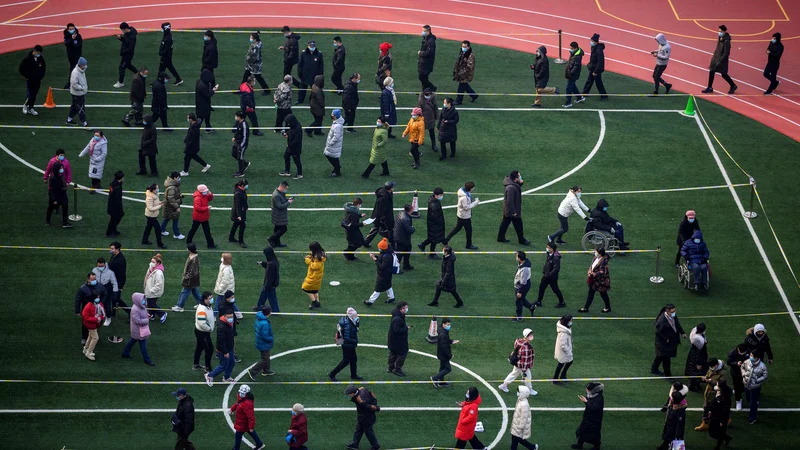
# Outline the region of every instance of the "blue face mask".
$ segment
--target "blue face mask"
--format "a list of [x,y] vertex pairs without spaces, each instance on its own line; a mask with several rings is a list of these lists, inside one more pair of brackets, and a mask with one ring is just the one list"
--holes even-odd
[[95,304],[99,304],[100,302],[100,298],[98,297],[93,300]]
[[70,30],[68,30],[69,34],[73,34],[77,31],[74,29]]
[[59,168],[59,173],[62,174],[64,173],[64,169],[62,167],[60,170]]
[[147,78],[147,76],[149,75],[145,74],[140,75],[143,77],[141,78]]
[[421,36],[425,37],[427,36],[427,32],[423,31],[421,32]]
[[384,124],[380,121],[377,121],[376,124],[377,127],[382,127],[383,125]]
[[702,239],[696,238],[692,240],[694,241],[694,242],[698,244],[702,241],[700,240]]
[[451,327],[451,325],[447,325],[443,327],[444,329],[449,331]]
[[206,196],[207,194],[207,190],[206,192],[202,192],[201,195]]
[[776,43],[777,43],[776,39],[774,37],[772,40],[771,38],[771,43],[775,44]]
[[99,136],[95,136],[92,138],[96,141],[100,141],[101,139],[101,137]]
[[462,52],[466,53],[469,49],[470,48],[466,48],[462,47],[461,50]]
[[695,219],[693,218],[688,218],[688,222],[690,223],[694,223],[695,221]]
[[147,299],[145,298],[144,297],[141,301],[142,306],[147,306]]
[[149,122],[143,121],[143,125],[145,125],[145,126],[149,124],[147,123]]
[[570,49],[569,52],[570,54],[574,54],[575,52],[575,50],[574,49]]
[[234,318],[230,317],[232,318],[226,318],[226,322],[230,324],[232,324],[234,322]]
[[249,187],[249,185],[245,185],[244,188],[246,191]]
[[97,280],[92,280],[91,282],[90,280],[90,285],[95,286],[97,284]]
[[751,363],[755,363],[756,361],[756,359],[755,358],[751,356],[749,359]]
[[251,38],[249,41],[251,44],[255,42],[254,39]]
[[721,37],[725,36],[724,35],[724,32],[720,31],[719,33],[718,31],[718,36]]
[[676,316],[676,312],[672,311],[674,312],[670,313],[670,316],[673,318],[677,317]]
[[98,270],[102,272],[107,268],[104,266],[101,267],[98,267]]
[[203,39],[205,41],[209,41],[210,38],[208,36],[204,36]]
[[296,416],[298,414],[294,411],[291,412],[292,416]]
[[597,44],[593,41],[590,41],[590,46],[593,47]]
[[603,211],[607,211],[608,209],[608,207],[603,207],[602,209]]
[[313,52],[317,49],[315,47],[308,47],[311,52]]
[[63,161],[65,158],[65,156],[63,155],[59,155],[58,158],[59,161]]
[[571,320],[568,324],[568,327],[572,327],[573,323]]

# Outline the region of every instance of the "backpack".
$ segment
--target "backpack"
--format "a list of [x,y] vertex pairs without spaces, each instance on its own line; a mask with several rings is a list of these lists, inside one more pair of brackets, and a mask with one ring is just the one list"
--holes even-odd
[[519,361],[519,348],[515,348],[512,352],[508,357],[508,361],[512,366],[516,366]]

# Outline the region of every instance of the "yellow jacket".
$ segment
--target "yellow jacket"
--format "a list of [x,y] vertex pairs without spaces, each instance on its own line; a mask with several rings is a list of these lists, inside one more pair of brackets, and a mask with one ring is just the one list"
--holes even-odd
[[305,263],[308,267],[306,276],[302,285],[302,289],[307,291],[320,290],[324,273],[324,265],[326,258],[324,257],[320,260],[314,260],[309,254],[305,258]]
[[420,145],[424,145],[425,131],[425,125],[424,118],[421,116],[415,119],[411,117],[403,134],[409,136],[409,142],[413,143],[417,143]]

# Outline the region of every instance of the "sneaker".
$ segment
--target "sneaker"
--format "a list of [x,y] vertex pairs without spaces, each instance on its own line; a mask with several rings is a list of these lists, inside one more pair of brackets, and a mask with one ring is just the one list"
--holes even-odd
[[427,306],[434,307],[438,307],[438,301],[432,301],[432,302],[427,304]]
[[554,306],[556,308],[564,308],[566,307],[566,303],[565,302],[561,302]]
[[185,236],[181,234],[176,235],[172,236],[176,239],[181,240],[185,238]]
[[232,176],[236,178],[240,178],[244,177],[244,174],[239,172],[237,172],[232,175]]
[[168,236],[171,234],[167,231],[163,231],[161,232],[162,236]]
[[104,322],[103,326],[106,327],[110,326],[112,321],[111,318],[107,317]]
[[208,375],[208,373],[207,372],[204,376],[206,383],[209,387],[212,387],[213,385],[213,378]]
[[247,164],[245,168],[244,167],[244,171],[243,173],[247,171],[251,164],[251,162],[247,162]]
[[210,164],[206,164],[206,166],[202,169],[201,170],[202,174],[203,173],[209,172],[207,171],[210,170],[211,166]]
[[205,132],[207,134],[211,134],[216,133],[216,130],[212,128],[210,129],[206,129]]
[[113,85],[114,88],[120,88],[124,87],[124,83],[118,82]]
[[581,103],[585,101],[586,99],[586,97],[581,97],[577,99],[576,98],[575,103]]
[[292,175],[288,172],[285,171],[281,172],[280,171],[279,176],[287,177],[289,177]]
[[180,176],[182,177],[186,177],[190,175],[189,174],[188,172],[182,172],[184,171],[180,172]]
[[85,353],[83,354],[87,357],[86,358],[92,361],[95,361],[95,355],[90,353]]
[[407,376],[406,375],[406,373],[401,370],[403,369],[396,369],[391,373],[393,373],[398,376],[403,377]]
[[226,378],[222,381],[229,383],[236,383],[236,380],[232,378]]
[[74,226],[70,223],[64,223],[66,224],[62,224],[62,228],[71,228]]
[[65,122],[66,125],[70,126],[74,126],[77,124],[70,118],[68,118]]
[[173,86],[180,86],[185,81],[181,80],[177,80],[174,84],[173,82]]
[[27,115],[28,113],[28,109],[27,105],[23,105],[22,110],[23,115]]
[[89,127],[89,125],[87,121],[85,121],[82,123],[82,127],[87,128]]
[[272,376],[276,373],[275,372],[271,370],[266,370],[268,371],[263,371],[261,374],[261,376]]
[[239,357],[237,356],[236,355],[234,359],[236,363],[241,363],[242,361],[243,360]]
[[293,177],[293,179],[298,180],[302,179],[303,177],[303,175],[295,175],[297,176]]
[[345,446],[346,449],[354,450],[358,450],[359,447],[353,443],[350,443]]
[[333,382],[337,382],[338,380],[336,378],[332,373],[328,373],[327,375],[329,379]]
[[438,381],[436,380],[431,376],[430,379],[431,380],[433,385],[435,388],[439,388],[440,387]]
[[172,307],[171,310],[177,312],[183,312],[184,310],[185,309],[177,305],[176,305]]
[[203,370],[204,368],[204,366],[201,366],[196,364],[192,366],[192,370],[199,371]]
[[478,247],[473,245],[469,245],[465,247],[467,250],[478,250]]
[[350,379],[356,381],[360,381],[364,380],[364,378],[357,375],[355,376],[351,376]]
[[508,393],[509,391],[508,387],[506,387],[506,386],[502,384],[498,386],[498,389],[502,390],[503,392]]
[[742,400],[738,400],[736,403],[736,411],[741,411],[742,407]]
[[[748,424],[752,425],[756,423],[756,419],[752,419],[754,420],[750,420],[749,419]],[[95,359],[93,358],[89,358],[93,360]]]
[[385,299],[385,303],[390,304],[395,303],[395,298],[390,298],[386,300]]
[[701,91],[701,93],[713,93],[713,89],[709,87],[707,87],[707,88]]
[[672,84],[667,84],[665,85],[666,91],[664,92],[668,95],[672,87]]
[[532,389],[530,389],[530,393],[533,397],[534,396],[538,395],[538,391],[536,391]]
[[524,320],[520,317],[516,317],[511,319],[509,319],[513,322],[520,322]]
[[364,300],[366,301],[361,302],[368,307],[372,307],[373,305],[373,303],[368,301],[369,300]]
[[733,85],[728,92],[728,95],[733,95],[738,88],[738,86],[737,85]]
[[35,116],[38,116],[38,112],[33,108],[29,108],[28,110],[28,114]]
[[160,323],[165,323],[168,313],[167,315],[166,311],[160,319]]
[[131,126],[130,122],[124,119],[121,120],[122,124],[126,127],[130,127]]
[[570,102],[570,104],[565,104],[561,106],[564,108],[571,108],[573,106]]

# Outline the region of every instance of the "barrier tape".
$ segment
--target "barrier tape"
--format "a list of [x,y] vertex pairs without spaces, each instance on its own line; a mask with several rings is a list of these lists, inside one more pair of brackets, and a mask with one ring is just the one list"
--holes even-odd
[[[84,127],[76,123],[77,124],[72,126],[68,125],[55,126],[51,125],[15,125],[1,124],[0,128],[25,129],[76,129],[80,130],[93,131],[98,128],[105,130],[125,130],[140,131],[144,128],[140,126],[122,126]],[[251,130],[286,130],[288,127],[250,127]],[[347,128],[376,128],[376,125],[363,125],[355,126]],[[303,129],[326,129],[331,128],[328,126],[320,126],[316,127],[303,127]],[[232,129],[227,128],[213,128],[215,132],[220,130],[225,131],[229,131]],[[407,125],[390,125],[391,128],[403,128]],[[184,130],[184,128],[167,127],[168,130]]]

